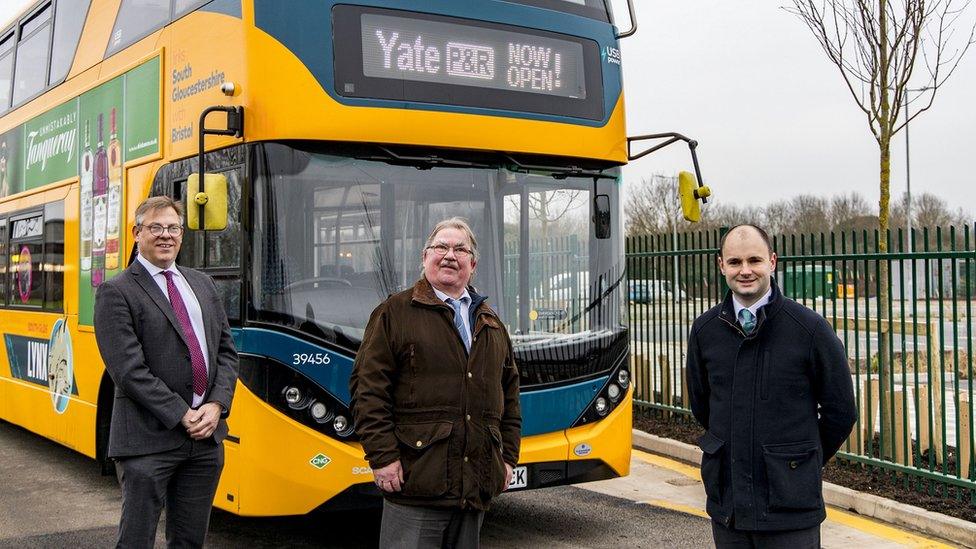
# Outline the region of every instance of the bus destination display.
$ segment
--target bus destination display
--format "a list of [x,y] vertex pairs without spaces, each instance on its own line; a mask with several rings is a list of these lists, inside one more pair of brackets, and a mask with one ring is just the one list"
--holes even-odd
[[585,100],[587,92],[584,74],[584,56],[582,46],[576,42],[512,31],[363,12],[361,16],[362,68],[365,77],[405,80],[523,92]]

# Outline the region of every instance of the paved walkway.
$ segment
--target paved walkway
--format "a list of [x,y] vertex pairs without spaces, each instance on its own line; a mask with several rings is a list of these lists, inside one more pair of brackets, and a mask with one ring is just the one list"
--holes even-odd
[[[623,497],[639,503],[707,518],[705,511],[705,495],[701,482],[698,468],[667,458],[644,452],[634,448],[630,477],[577,485],[582,488],[617,497]],[[944,542],[928,538],[869,518],[828,507],[827,518],[822,527],[822,548],[900,548],[904,547],[929,548],[943,548],[954,547]]]

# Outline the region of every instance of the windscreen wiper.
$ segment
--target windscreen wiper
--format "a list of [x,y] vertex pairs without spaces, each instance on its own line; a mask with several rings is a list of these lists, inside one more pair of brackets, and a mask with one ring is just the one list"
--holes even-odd
[[615,180],[617,176],[598,171],[588,170],[575,165],[563,166],[541,165],[523,163],[508,154],[501,155],[515,168],[511,171],[530,173],[534,173],[541,172],[546,173],[555,179],[565,179],[569,177],[583,177],[597,179],[610,179]]
[[394,163],[410,165],[423,170],[431,169],[435,167],[483,168],[495,168],[496,166],[488,163],[446,158],[434,154],[426,155],[410,155],[400,154],[385,146],[376,145],[376,148],[385,154],[381,156],[374,156],[363,158],[369,160],[393,161]]

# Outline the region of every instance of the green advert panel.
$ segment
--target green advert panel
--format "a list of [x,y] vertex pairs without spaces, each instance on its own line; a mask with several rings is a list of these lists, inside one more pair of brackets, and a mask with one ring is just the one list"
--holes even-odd
[[125,255],[121,247],[123,236],[123,151],[126,140],[123,129],[124,76],[120,76],[80,96],[78,127],[81,133],[78,169],[80,185],[80,213],[79,324],[92,325],[94,296],[99,285],[119,272],[125,260]]
[[160,82],[159,69],[160,61],[158,57],[130,71],[125,76],[125,131],[126,135],[125,162],[158,153],[159,149]]
[[76,159],[78,144],[78,100],[71,100],[42,114],[24,124],[24,142],[25,148],[24,175],[25,189],[31,189],[75,176]]
[[24,191],[22,163],[23,157],[22,151],[23,147],[23,127],[22,125],[0,135],[0,198]]

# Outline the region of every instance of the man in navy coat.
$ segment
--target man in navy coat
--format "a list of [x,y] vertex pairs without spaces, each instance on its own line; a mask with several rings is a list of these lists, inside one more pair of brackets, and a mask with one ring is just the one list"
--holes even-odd
[[848,437],[857,417],[853,386],[845,349],[826,320],[817,313],[783,296],[772,277],[777,259],[766,233],[754,225],[740,225],[730,230],[722,239],[718,263],[730,289],[723,302],[701,315],[692,326],[688,348],[687,372],[691,407],[696,418],[706,431],[698,441],[703,453],[701,474],[707,495],[706,509],[711,519],[716,547],[754,547],[799,549],[820,548],[820,524],[826,517],[822,493],[821,469]]

